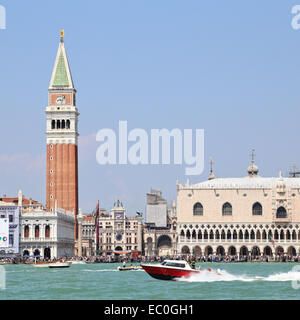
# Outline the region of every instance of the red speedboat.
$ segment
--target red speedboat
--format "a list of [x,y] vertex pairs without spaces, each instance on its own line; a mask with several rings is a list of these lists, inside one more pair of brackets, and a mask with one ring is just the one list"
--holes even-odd
[[[173,280],[177,278],[186,277],[190,277],[190,276],[198,274],[204,270],[198,269],[193,269],[189,264],[189,263],[183,260],[166,260],[159,264],[141,264],[142,267],[151,277],[162,280]],[[216,274],[221,274],[219,269]],[[212,269],[208,268],[207,271],[212,271]]]

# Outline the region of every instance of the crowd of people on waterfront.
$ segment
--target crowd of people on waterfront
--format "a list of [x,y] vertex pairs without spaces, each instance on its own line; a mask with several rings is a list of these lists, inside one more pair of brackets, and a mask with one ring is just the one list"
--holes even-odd
[[152,256],[142,257],[140,261],[151,262],[157,262],[162,261],[166,259],[175,260],[181,260],[194,261],[199,263],[202,262],[296,262],[300,261],[300,255],[296,256],[282,255],[262,256],[252,256],[224,255],[226,256],[218,255],[213,255],[211,254],[207,256],[204,255],[200,256],[187,255],[171,256],[160,256],[162,257]]
[[119,263],[124,261],[133,263],[148,262],[161,262],[167,259],[172,260],[185,260],[190,262],[193,261],[196,263],[215,262],[284,262],[300,262],[300,255],[294,256],[290,256],[286,254],[282,255],[262,256],[249,256],[227,255],[224,256],[211,254],[207,256],[204,255],[200,256],[186,255],[164,256],[140,256],[134,259],[127,255],[104,255],[85,257],[63,257],[50,259],[39,257],[26,257],[20,256],[8,257],[4,257],[0,258],[0,264],[18,264],[22,263],[27,264],[34,263],[37,261],[46,261],[50,262],[63,261],[82,261],[88,263]]

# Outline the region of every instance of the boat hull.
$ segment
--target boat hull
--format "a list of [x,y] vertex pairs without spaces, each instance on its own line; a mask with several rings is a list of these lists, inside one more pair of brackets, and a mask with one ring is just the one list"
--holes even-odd
[[36,263],[38,264],[33,264],[33,267],[40,268],[47,268],[52,264],[50,263]]
[[70,264],[72,263],[54,263],[50,265],[49,264],[49,268],[66,268],[70,267]]
[[178,278],[182,278],[186,277],[187,278],[193,275],[199,274],[201,270],[187,270],[176,268],[168,268],[159,266],[143,265],[142,264],[142,268],[152,277],[156,279],[163,280],[174,280]]

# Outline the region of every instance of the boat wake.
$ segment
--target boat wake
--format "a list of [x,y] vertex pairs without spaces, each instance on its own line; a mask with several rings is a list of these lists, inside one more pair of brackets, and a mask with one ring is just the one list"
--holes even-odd
[[261,276],[236,275],[231,274],[224,270],[221,270],[221,274],[217,274],[214,270],[211,271],[205,270],[200,273],[187,278],[180,278],[176,279],[177,281],[192,282],[215,282],[240,281],[247,282],[260,281],[279,282],[296,281],[300,281],[300,272],[292,271],[280,273],[275,273],[265,277]]
[[118,272],[118,270],[110,269],[96,270],[87,269],[83,269],[82,271],[89,272]]

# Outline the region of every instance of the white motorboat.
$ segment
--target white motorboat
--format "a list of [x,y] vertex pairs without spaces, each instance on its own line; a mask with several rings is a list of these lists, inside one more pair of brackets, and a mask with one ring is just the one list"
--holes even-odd
[[71,265],[76,264],[80,264],[78,265],[86,264],[86,262],[84,261],[77,260],[73,261],[67,261],[73,264]]
[[34,264],[32,264],[32,266],[40,268],[47,268],[52,264],[54,263],[52,262],[37,262]]
[[57,262],[49,264],[49,266],[47,267],[52,268],[66,268],[70,267],[71,263],[69,262]]
[[[141,264],[142,267],[151,277],[162,280],[174,280],[177,278],[186,278],[195,275],[199,274],[205,270],[205,269],[197,269],[192,267],[187,261],[183,260],[166,260],[159,264]],[[207,268],[206,270],[210,272],[214,272],[219,275],[223,274],[220,269],[216,270],[212,270],[211,268]]]

